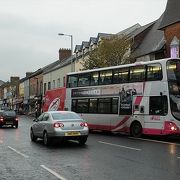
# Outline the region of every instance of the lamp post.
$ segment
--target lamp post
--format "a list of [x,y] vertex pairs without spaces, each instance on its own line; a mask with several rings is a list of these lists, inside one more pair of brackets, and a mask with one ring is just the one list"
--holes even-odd
[[71,39],[71,73],[73,70],[73,56],[72,58],[73,54],[73,35],[66,34],[62,33],[58,33],[59,36],[69,36]]

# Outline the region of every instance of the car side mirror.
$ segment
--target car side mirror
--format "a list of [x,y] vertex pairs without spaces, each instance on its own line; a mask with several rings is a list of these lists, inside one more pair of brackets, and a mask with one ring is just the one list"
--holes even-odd
[[33,122],[37,122],[37,119],[33,119]]

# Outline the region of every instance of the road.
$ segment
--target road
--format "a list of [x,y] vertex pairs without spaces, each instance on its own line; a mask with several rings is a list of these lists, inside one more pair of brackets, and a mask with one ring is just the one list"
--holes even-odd
[[35,143],[30,141],[29,132],[29,128],[32,123],[32,118],[24,116],[21,116],[19,122],[19,129],[11,128],[0,128],[0,180],[59,180],[57,179],[65,180],[163,180],[180,180],[180,138],[173,139],[169,139],[168,142],[162,141],[156,138],[147,139],[135,139],[122,135],[109,135],[101,133],[91,133],[85,146],[81,147],[75,142],[71,141],[62,144],[58,143],[54,143],[49,147],[44,147],[42,140],[39,140]]

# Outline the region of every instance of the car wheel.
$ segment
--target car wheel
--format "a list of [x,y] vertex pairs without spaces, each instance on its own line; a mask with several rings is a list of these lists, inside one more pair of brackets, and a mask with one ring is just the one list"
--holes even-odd
[[31,141],[35,142],[37,139],[36,135],[35,137],[33,131],[31,128],[30,133]]
[[134,122],[131,126],[130,130],[131,136],[138,138],[142,136],[142,127],[140,123],[138,122]]
[[18,128],[18,124],[14,126],[16,127],[17,128]]
[[86,143],[87,139],[87,137],[83,137],[78,140],[79,144],[80,145],[84,145]]
[[48,137],[48,133],[45,131],[43,135],[43,141],[44,145],[48,146],[50,143],[50,138]]

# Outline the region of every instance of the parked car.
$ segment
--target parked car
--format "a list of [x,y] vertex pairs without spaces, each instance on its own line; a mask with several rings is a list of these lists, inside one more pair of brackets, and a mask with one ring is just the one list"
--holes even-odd
[[0,127],[5,126],[9,126],[18,128],[18,118],[15,111],[13,110],[1,110],[0,113]]
[[86,142],[88,137],[89,131],[87,123],[80,117],[77,113],[69,111],[49,111],[41,114],[38,118],[34,119],[34,122],[30,129],[30,136],[32,141],[36,141],[38,137],[39,138],[43,139],[43,143],[46,145],[50,145],[51,140],[55,139],[66,140],[76,140],[78,141],[80,145],[84,145]]

